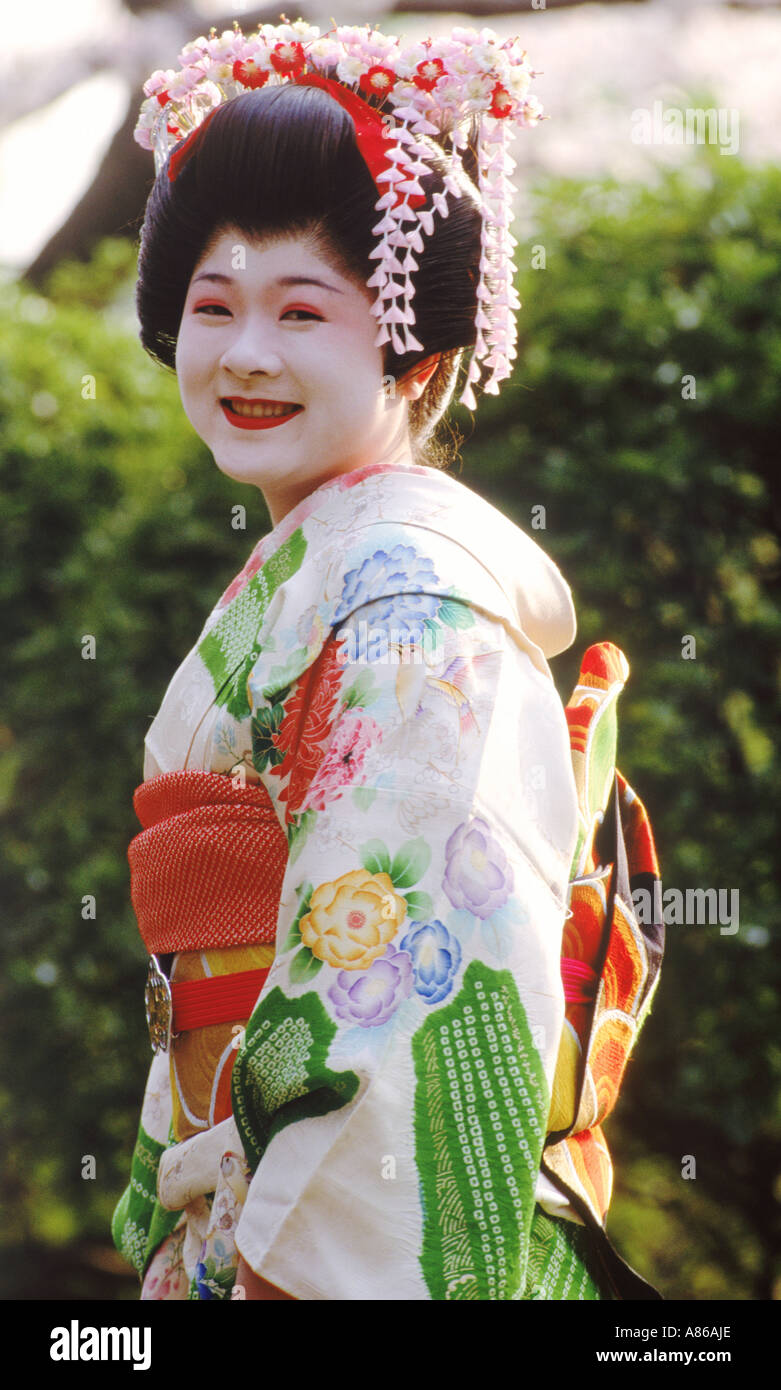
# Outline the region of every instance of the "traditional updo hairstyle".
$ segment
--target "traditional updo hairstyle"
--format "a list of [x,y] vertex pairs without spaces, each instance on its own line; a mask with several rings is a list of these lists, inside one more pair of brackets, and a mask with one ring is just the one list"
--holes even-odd
[[[247,239],[268,234],[309,234],[323,259],[369,294],[366,282],[378,264],[369,257],[377,242],[371,230],[381,215],[374,209],[379,193],[358,147],[349,113],[320,88],[287,83],[245,92],[217,108],[173,183],[163,167],[150,192],[141,233],[136,300],[143,348],[158,362],[174,371],[177,339],[190,279],[197,264],[227,226],[236,227]],[[420,399],[409,402],[410,435],[416,462],[442,468],[453,460],[459,439],[444,445],[433,434],[455,391],[464,348],[475,344],[476,289],[479,277],[481,222],[471,141],[461,198],[447,194],[449,216],[435,215],[432,235],[423,235],[423,254],[416,254],[419,268],[413,272],[415,324],[412,329],[425,351],[397,355],[389,342],[383,346],[383,373],[398,378],[427,355],[443,354]],[[441,147],[429,140],[431,173],[419,176],[430,209],[434,192],[444,192],[443,178],[449,167]]]

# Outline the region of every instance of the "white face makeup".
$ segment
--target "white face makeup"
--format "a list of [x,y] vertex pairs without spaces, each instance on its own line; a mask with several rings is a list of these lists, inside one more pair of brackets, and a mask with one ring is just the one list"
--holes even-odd
[[[275,526],[295,505],[328,479],[368,464],[411,462],[405,392],[390,393],[383,388],[382,352],[374,343],[377,330],[370,293],[334,270],[302,235],[248,242],[237,230],[227,229],[196,266],[187,293],[177,342],[176,369],[183,406],[190,422],[212,452],[220,470],[237,481],[256,485],[263,493]],[[244,268],[236,269],[237,248],[243,248]]]

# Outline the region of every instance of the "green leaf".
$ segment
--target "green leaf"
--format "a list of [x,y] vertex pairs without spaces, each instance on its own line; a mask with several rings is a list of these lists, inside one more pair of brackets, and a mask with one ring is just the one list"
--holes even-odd
[[345,708],[350,709],[357,707],[362,707],[376,699],[378,692],[371,690],[374,683],[374,673],[368,670],[363,670],[344,695],[343,702]]
[[289,863],[294,863],[300,854],[315,820],[316,812],[310,808],[288,826],[289,856]]
[[286,662],[278,666],[271,667],[269,673],[269,680],[261,691],[265,698],[273,698],[280,689],[288,689],[300,676],[307,663],[307,648],[301,647],[291,653]]
[[267,766],[277,766],[283,762],[285,754],[275,744],[274,740],[280,729],[284,716],[284,710],[281,703],[275,703],[272,707],[258,710],[252,721],[252,762],[258,772],[263,772]]
[[296,920],[299,920],[309,910],[313,891],[313,886],[310,882],[306,881],[296,890],[299,897],[299,907]]
[[302,918],[309,910],[313,888],[312,883],[306,882],[298,888],[299,900],[299,905],[296,915],[281,949],[285,952],[300,944],[302,939],[299,925]]
[[377,792],[377,787],[357,787],[353,789],[353,801],[357,808],[363,811],[368,811],[376,796]]
[[281,949],[283,953],[301,944],[302,939],[298,924],[298,917],[292,924],[289,931],[282,945]]
[[390,877],[395,887],[400,888],[410,887],[422,877],[428,867],[431,857],[431,850],[427,843],[421,836],[402,845],[393,860],[390,870]]
[[474,615],[466,604],[457,601],[443,600],[438,613],[438,618],[449,627],[456,629],[470,628],[475,622]]
[[291,982],[298,984],[306,983],[314,978],[321,970],[323,962],[314,957],[310,949],[303,945],[291,962],[289,974]]
[[408,906],[408,914],[411,919],[422,920],[430,918],[433,914],[433,901],[430,895],[424,891],[414,891],[403,895]]
[[378,839],[374,839],[359,847],[359,854],[362,866],[371,874],[385,873],[390,875],[391,865],[390,853],[384,842]]

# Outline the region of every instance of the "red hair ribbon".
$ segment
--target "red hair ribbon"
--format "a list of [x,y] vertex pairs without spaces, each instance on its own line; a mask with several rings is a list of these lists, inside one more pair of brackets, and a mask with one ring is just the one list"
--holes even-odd
[[[357,142],[360,152],[379,191],[384,194],[391,185],[378,184],[378,175],[386,171],[391,163],[387,158],[386,148],[389,137],[388,129],[379,112],[360,97],[332,79],[325,78],[318,74],[310,73],[296,78],[296,85],[317,86],[333,97],[351,116],[355,129]],[[417,207],[425,202],[425,195],[411,194],[409,198],[410,207]],[[403,200],[400,192],[397,196],[397,203]]]
[[173,182],[178,176],[184,166],[192,155],[206,127],[218,108],[217,105],[211,109],[198,126],[184,140],[170,157],[167,168],[169,181]]
[[[389,132],[379,112],[360,97],[335,81],[310,72],[295,79],[297,85],[316,86],[325,91],[345,109],[352,118],[359,150],[379,191],[385,193],[392,186],[378,183],[378,175],[386,171],[390,165],[386,150],[389,139]],[[218,107],[214,107],[195,130],[191,132],[171,156],[168,165],[168,180],[174,181],[195,150],[199,139]],[[414,208],[425,202],[425,195],[410,194],[409,205]],[[402,199],[402,194],[397,192],[397,205]]]

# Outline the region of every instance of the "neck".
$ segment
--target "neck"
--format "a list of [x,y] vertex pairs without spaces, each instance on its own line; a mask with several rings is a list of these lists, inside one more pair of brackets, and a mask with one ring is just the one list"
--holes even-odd
[[297,486],[294,479],[288,487],[262,491],[274,530],[301,502],[325,484],[336,478],[356,471],[362,467],[373,466],[394,467],[413,466],[414,462],[409,441],[375,459],[362,461],[346,460],[343,467],[329,469],[320,476],[309,477]]

